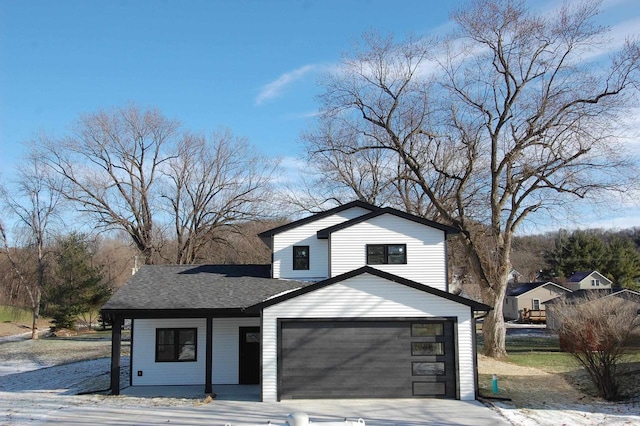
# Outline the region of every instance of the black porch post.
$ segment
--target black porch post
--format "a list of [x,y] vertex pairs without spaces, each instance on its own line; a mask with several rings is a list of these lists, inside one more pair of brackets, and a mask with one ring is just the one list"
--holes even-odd
[[205,394],[213,394],[212,385],[212,366],[213,362],[212,347],[212,317],[206,317],[206,345],[205,368]]
[[120,364],[121,342],[121,331],[123,323],[123,317],[114,314],[112,322],[112,340],[111,363],[110,383],[111,395],[120,395]]

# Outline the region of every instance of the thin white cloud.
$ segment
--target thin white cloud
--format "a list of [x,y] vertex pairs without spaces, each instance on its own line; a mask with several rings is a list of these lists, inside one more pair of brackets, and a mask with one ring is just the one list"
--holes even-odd
[[285,119],[295,120],[304,119],[314,118],[319,116],[320,115],[320,111],[316,110],[316,111],[305,112],[295,113],[285,115]]
[[306,75],[317,70],[319,65],[309,64],[283,74],[274,81],[263,86],[260,91],[256,99],[256,105],[260,105],[265,102],[280,96],[287,86],[301,79]]

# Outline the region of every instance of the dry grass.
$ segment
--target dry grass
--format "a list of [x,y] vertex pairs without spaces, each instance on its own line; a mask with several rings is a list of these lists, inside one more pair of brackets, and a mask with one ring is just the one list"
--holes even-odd
[[[519,408],[540,408],[552,404],[570,404],[579,403],[588,404],[602,401],[597,395],[596,389],[584,369],[579,366],[568,354],[556,353],[531,353],[527,355],[522,353],[519,357],[528,357],[527,365],[521,365],[523,360],[517,359],[518,364],[511,362],[511,358],[507,358],[508,361],[499,361],[479,354],[478,359],[480,394],[484,396],[492,397],[492,374],[498,374],[499,390],[498,397],[511,399],[514,405]],[[640,396],[640,362],[636,362],[637,355],[632,355],[632,359],[619,365],[618,371],[624,396],[630,398]],[[551,356],[551,362],[544,364],[546,354]],[[567,358],[557,362],[552,362],[562,356]]]
[[[0,337],[1,337],[19,334],[31,332],[31,320],[16,320],[14,321],[10,321],[0,322]],[[51,324],[48,319],[40,319],[38,322],[38,326],[39,330],[48,330]]]
[[491,382],[493,373],[498,375],[499,390],[498,397],[511,399],[516,407],[540,408],[548,404],[557,402],[570,403],[588,402],[592,398],[574,387],[565,378],[562,374],[550,373],[537,368],[522,366],[494,359],[479,355],[478,360],[480,395],[485,396],[493,396]]
[[[0,363],[17,359],[22,359],[42,366],[63,364],[106,357],[110,357],[111,351],[110,331],[85,334],[81,334],[71,337],[48,337],[44,336],[37,340],[26,340],[1,343],[0,348]],[[129,347],[128,342],[123,342],[123,355],[128,354]]]

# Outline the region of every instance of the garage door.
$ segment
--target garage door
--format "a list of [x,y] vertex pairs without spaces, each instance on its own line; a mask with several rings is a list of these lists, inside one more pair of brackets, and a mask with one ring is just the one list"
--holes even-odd
[[395,398],[428,397],[456,398],[456,371],[453,321],[306,321],[284,321],[280,322],[279,391],[280,399],[311,398]]

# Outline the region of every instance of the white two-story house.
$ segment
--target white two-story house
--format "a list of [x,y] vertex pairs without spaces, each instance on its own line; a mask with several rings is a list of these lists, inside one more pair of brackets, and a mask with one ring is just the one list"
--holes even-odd
[[448,293],[445,240],[455,229],[396,210],[355,201],[262,233],[260,237],[272,250],[271,265],[221,265],[145,266],[105,304],[102,312],[114,321],[111,392],[119,393],[119,325],[126,319],[132,319],[131,386],[202,384],[204,393],[213,393],[218,385],[259,384],[262,401],[302,398],[402,398],[439,397],[473,400],[477,394],[474,312],[491,309],[486,305]]

